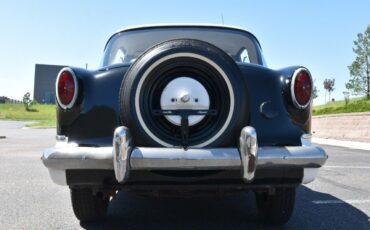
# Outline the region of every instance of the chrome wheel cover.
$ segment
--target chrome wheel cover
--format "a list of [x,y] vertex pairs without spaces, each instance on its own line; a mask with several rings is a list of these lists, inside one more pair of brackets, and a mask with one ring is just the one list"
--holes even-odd
[[[160,100],[160,105],[162,110],[179,110],[183,109],[204,110],[208,110],[210,105],[210,101],[208,93],[205,87],[198,81],[192,78],[188,77],[178,77],[169,82],[164,89],[161,95]],[[192,115],[188,117],[189,126],[193,126],[203,120],[205,116],[203,115]],[[181,125],[181,117],[173,115],[166,115],[166,119],[173,124],[179,126]]]

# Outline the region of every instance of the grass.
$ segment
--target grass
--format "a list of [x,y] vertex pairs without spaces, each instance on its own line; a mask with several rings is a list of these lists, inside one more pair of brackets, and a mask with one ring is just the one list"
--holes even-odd
[[13,120],[32,121],[36,121],[25,126],[30,127],[56,127],[56,114],[55,105],[49,105],[37,104],[32,106],[30,111],[26,111],[23,104],[0,104],[0,120]]
[[[0,104],[0,120],[12,120],[35,121],[25,126],[32,127],[56,127],[56,114],[55,105],[47,105],[37,104],[32,106],[30,111],[26,111],[22,104]],[[370,111],[370,101],[363,98],[355,98],[350,100],[349,104],[346,105],[344,100],[340,101],[330,102],[324,105],[314,106],[313,111],[313,115],[319,115],[334,114],[343,113],[362,112],[366,112]]]
[[364,98],[354,98],[356,99],[351,99],[349,103],[346,105],[344,100],[341,101],[329,102],[327,104],[318,106],[314,106],[313,111],[313,115],[319,115],[334,114],[343,113],[364,112],[369,112],[370,110],[370,100],[368,100]]

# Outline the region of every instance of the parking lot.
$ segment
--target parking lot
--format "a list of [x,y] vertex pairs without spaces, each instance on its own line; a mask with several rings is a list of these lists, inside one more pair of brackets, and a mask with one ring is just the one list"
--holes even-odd
[[[225,197],[197,198],[155,198],[141,197],[125,192],[120,192],[110,204],[107,221],[86,225],[81,225],[74,216],[71,206],[68,188],[53,184],[49,177],[47,169],[42,165],[40,158],[43,149],[54,145],[55,129],[23,129],[25,122],[0,121],[0,136],[6,136],[5,140],[0,138],[0,229],[105,229],[109,228],[120,229],[228,229],[267,228],[269,227],[259,223],[256,214],[253,193],[233,195]],[[329,155],[329,159],[326,165],[322,168],[316,181],[310,184],[298,188],[295,211],[286,229],[370,229],[370,151],[359,150],[330,146],[323,146]]]

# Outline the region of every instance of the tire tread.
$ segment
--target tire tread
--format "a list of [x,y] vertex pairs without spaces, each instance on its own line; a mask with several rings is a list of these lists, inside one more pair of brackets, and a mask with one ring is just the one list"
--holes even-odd
[[295,200],[295,188],[276,188],[275,194],[271,195],[265,194],[256,194],[257,205],[259,218],[264,222],[268,224],[275,225],[283,225],[288,222],[294,210]]
[[77,218],[82,222],[87,222],[102,219],[106,216],[106,212],[108,204],[108,201],[98,197],[93,194],[91,189],[87,189],[83,188],[84,189],[71,189],[71,198],[73,210]]

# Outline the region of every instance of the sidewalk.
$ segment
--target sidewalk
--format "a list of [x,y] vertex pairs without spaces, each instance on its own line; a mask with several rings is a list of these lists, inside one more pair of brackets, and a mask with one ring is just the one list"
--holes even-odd
[[335,146],[344,147],[355,149],[366,150],[370,151],[370,143],[368,142],[351,141],[343,140],[329,139],[312,137],[312,142],[316,144],[331,145]]

